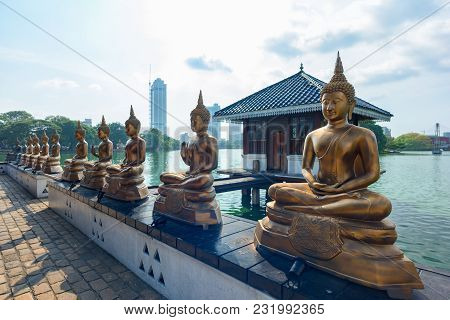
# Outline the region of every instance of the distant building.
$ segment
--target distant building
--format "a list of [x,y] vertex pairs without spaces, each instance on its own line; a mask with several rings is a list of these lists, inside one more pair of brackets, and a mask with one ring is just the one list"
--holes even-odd
[[167,86],[162,79],[158,78],[152,82],[154,83],[149,83],[149,87],[150,103],[149,109],[150,120],[149,118],[150,128],[158,129],[161,132],[166,135],[167,133]]
[[383,133],[387,138],[391,138],[391,129],[390,129],[386,127],[382,127]]
[[241,142],[243,137],[243,127],[242,123],[230,122],[229,124],[228,139],[229,143],[234,144]]
[[[323,126],[325,122],[321,111],[320,92],[325,83],[303,71],[303,66],[299,72],[289,77],[239,100],[215,113],[214,119],[231,122],[229,136],[231,140],[237,135],[236,123],[243,123],[243,132],[240,136],[243,144],[243,169],[253,169],[255,160],[260,162],[260,171],[285,172],[289,174],[296,174],[301,173],[301,162],[304,144],[307,134],[313,130]],[[359,121],[370,120],[380,120],[389,121],[393,114],[355,96],[356,102],[351,123],[357,125]]]
[[190,138],[189,134],[186,132],[182,133],[180,135],[180,141],[181,143],[185,142],[189,142]]
[[220,139],[220,130],[221,126],[220,122],[214,119],[213,117],[214,113],[220,110],[220,106],[216,103],[215,102],[212,106],[208,107],[207,108],[209,112],[211,115],[211,121],[209,125],[208,132],[208,133],[214,137],[218,140]]
[[446,137],[450,138],[450,132],[445,132],[444,131],[443,136]]
[[92,119],[84,119],[84,121],[80,122],[83,124],[87,126],[91,126],[92,128]]

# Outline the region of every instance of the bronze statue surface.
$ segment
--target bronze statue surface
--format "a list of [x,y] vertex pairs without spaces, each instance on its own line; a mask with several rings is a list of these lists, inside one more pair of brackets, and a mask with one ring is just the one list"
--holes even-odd
[[[278,253],[305,260],[310,264],[325,271],[361,284],[379,289],[387,290],[392,297],[407,297],[414,288],[424,288],[414,265],[394,243],[397,237],[395,226],[387,217],[391,211],[391,202],[385,197],[366,188],[380,178],[380,169],[376,137],[370,130],[349,124],[355,104],[355,95],[353,86],[347,81],[343,73],[342,63],[338,54],[334,75],[331,80],[321,91],[322,113],[329,124],[308,134],[305,143],[302,164],[302,172],[307,183],[280,183],[272,185],[269,190],[269,195],[274,201],[267,204],[267,217],[259,221],[255,233],[255,243]],[[315,158],[320,162],[317,177],[313,175],[312,170]]]
[[85,140],[85,130],[81,126],[80,120],[77,123],[77,127],[75,131],[75,137],[78,142],[76,146],[76,152],[72,159],[65,160],[64,173],[63,171],[62,179],[66,181],[73,182],[80,181],[83,176],[84,165],[87,160],[88,150],[88,144]]
[[58,133],[57,135],[56,129],[51,137],[51,144],[52,142],[50,149],[49,154],[44,163],[42,171],[45,173],[50,174],[57,174],[62,172],[63,170],[60,164],[60,147],[59,140],[60,138]]
[[27,140],[27,144],[26,142],[27,147],[26,152],[22,160],[24,161],[20,164],[26,167],[25,168],[31,167],[31,157],[33,154],[33,137],[30,135]]
[[91,148],[91,154],[99,159],[96,161],[89,161],[85,162],[84,166],[85,168],[84,175],[81,181],[81,185],[85,187],[98,190],[102,190],[106,182],[105,178],[107,174],[106,168],[112,164],[113,147],[113,143],[109,139],[110,129],[106,123],[103,115],[102,120],[97,132],[98,136],[101,141],[98,147],[98,153],[93,145]]
[[110,165],[105,169],[109,175],[106,178],[106,183],[103,190],[106,196],[119,200],[126,201],[133,201],[143,199],[147,197],[149,193],[148,189],[144,182],[143,172],[146,153],[146,141],[139,136],[141,126],[140,122],[135,116],[133,108],[131,106],[129,119],[125,123],[125,129],[127,134],[130,138],[127,142],[125,149],[125,157],[122,163],[117,165]]
[[36,161],[34,164],[33,169],[36,171],[41,171],[43,168],[43,166],[47,159],[49,154],[49,147],[48,140],[49,140],[45,130],[44,130],[42,135],[41,140],[42,143],[40,147],[40,151]]
[[159,195],[155,203],[154,210],[159,213],[191,224],[205,226],[219,224],[221,223],[221,217],[220,208],[215,198],[215,190],[213,186],[214,179],[211,172],[217,168],[218,160],[218,151],[217,140],[213,137],[208,135],[207,131],[210,118],[210,113],[203,104],[202,92],[200,91],[197,105],[191,113],[191,128],[196,134],[195,139],[189,143],[182,142],[180,154],[183,160],[189,167],[189,171],[185,173],[176,173],[166,172],[161,174],[160,179],[163,184],[158,189]]

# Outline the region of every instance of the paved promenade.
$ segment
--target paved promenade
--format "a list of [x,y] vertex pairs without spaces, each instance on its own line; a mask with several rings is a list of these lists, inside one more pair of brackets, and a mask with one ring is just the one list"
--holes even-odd
[[32,198],[30,194],[8,176],[0,174],[0,300],[7,299],[162,299],[162,296],[128,270],[118,261],[92,242],[84,235],[55,213],[48,206],[48,202]]

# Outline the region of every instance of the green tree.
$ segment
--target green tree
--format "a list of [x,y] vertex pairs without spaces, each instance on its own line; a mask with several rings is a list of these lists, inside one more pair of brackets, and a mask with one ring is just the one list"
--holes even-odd
[[128,139],[127,135],[126,134],[124,125],[118,122],[115,122],[108,124],[110,129],[110,139],[113,143],[115,147],[117,146],[119,142],[125,144]]
[[29,113],[25,111],[12,111],[0,114],[0,121],[1,119],[5,124],[19,121],[34,120],[33,116]]
[[380,154],[382,152],[386,149],[387,139],[383,132],[382,127],[378,125],[372,120],[366,120],[368,121],[363,121],[359,123],[359,126],[366,128],[370,130],[375,134],[378,146],[378,150]]
[[400,136],[390,141],[387,147],[391,149],[399,150],[412,151],[427,151],[432,149],[432,142],[431,138],[425,135],[418,133],[408,133]]

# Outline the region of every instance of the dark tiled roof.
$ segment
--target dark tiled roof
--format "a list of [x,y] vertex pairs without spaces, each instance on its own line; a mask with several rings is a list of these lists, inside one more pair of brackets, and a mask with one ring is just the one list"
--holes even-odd
[[[242,99],[219,111],[214,114],[214,118],[234,120],[264,116],[316,111],[321,110],[320,101],[320,90],[326,83],[302,71],[283,80],[265,88],[247,97]],[[354,113],[362,115],[372,119],[389,120],[393,115],[387,111],[379,108],[361,99],[356,98],[356,107]]]

